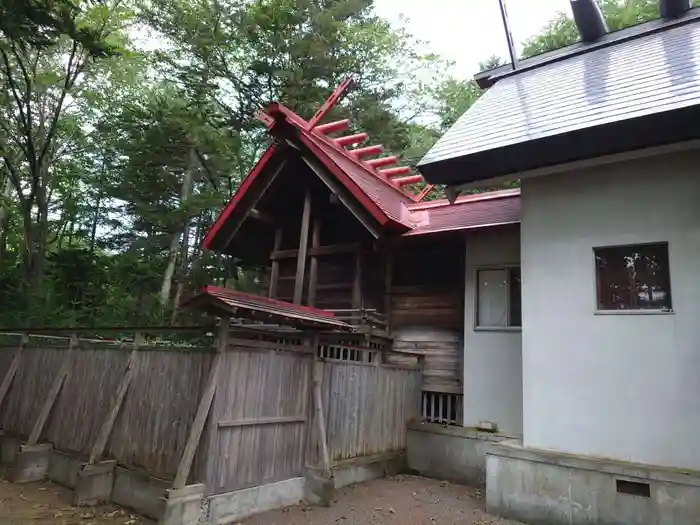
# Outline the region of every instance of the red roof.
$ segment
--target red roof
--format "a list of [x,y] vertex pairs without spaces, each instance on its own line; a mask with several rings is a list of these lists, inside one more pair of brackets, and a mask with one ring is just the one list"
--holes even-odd
[[428,234],[449,231],[453,231],[520,223],[520,189],[512,189],[462,196],[452,205],[446,200],[415,204],[409,208],[416,224],[412,230],[403,234],[404,236]]
[[[420,202],[421,196],[408,191],[400,179],[391,179],[392,173],[387,174],[360,159],[345,147],[326,135],[323,131],[314,129],[309,123],[289,109],[275,102],[265,109],[269,129],[274,129],[278,125],[284,123],[293,128],[298,139],[330,173],[381,226],[408,236],[518,223],[520,219],[520,192],[516,189],[469,195],[458,198],[454,204],[450,204],[447,200]],[[266,151],[222,212],[214,225],[207,234],[203,242],[204,248],[210,248],[214,238],[260,175],[275,155],[276,149],[273,144]]]
[[346,323],[337,319],[332,312],[307,306],[300,305],[225,288],[213,286],[205,286],[200,292],[183,302],[183,306],[195,307],[240,318],[247,318],[260,321],[280,322],[281,324],[300,327],[321,327],[350,330],[352,327]]

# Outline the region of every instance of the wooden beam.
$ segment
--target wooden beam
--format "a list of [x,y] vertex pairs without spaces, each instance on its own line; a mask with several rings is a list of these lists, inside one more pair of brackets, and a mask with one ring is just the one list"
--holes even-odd
[[16,353],[15,354],[9,368],[6,373],[0,386],[0,407],[4,399],[7,394],[21,362],[21,357],[23,350],[29,342],[29,336],[23,333]]
[[173,484],[173,489],[180,489],[184,487],[187,481],[194,459],[216,391],[219,370],[226,350],[231,318],[226,317],[221,319],[216,346],[216,355],[212,364],[203,395],[202,396],[190,432],[186,446],[179,464]]
[[[308,255],[313,256],[326,256],[351,253],[355,253],[361,249],[360,243],[347,243],[345,244],[341,244],[312,247],[308,249]],[[298,249],[291,249],[289,250],[277,250],[272,253],[270,257],[272,260],[297,258],[298,253]]]
[[262,212],[254,208],[250,210],[249,215],[250,217],[265,223],[270,224],[274,224],[274,220],[273,217],[266,213]]
[[[251,211],[257,205],[259,201],[266,192],[272,183],[285,166],[286,164],[286,159],[281,161],[279,165],[264,182],[259,189],[259,193],[253,196],[251,207]],[[234,227],[229,233],[225,241],[222,245],[225,247],[229,245],[234,237],[237,233],[245,219],[237,222]],[[250,216],[250,210],[246,216]]]
[[[279,260],[273,258],[270,277],[269,294],[269,298],[276,298],[277,294],[278,284],[279,279],[280,265]],[[274,254],[280,251],[282,239],[282,229],[278,228],[275,233],[274,244]]]
[[68,351],[64,358],[61,366],[52,386],[37,418],[27,441],[27,445],[33,445],[37,444],[43,429],[68,373],[73,351],[78,347],[79,343],[77,334],[72,334],[70,340]]
[[293,301],[296,304],[301,304],[302,300],[305,270],[308,248],[308,241],[311,212],[311,191],[307,189],[305,194],[301,225],[299,248],[298,254]]
[[[318,256],[312,253],[310,263],[309,280],[307,300],[308,306],[315,306],[318,277]],[[314,223],[313,228],[311,245],[313,250],[317,249],[320,245],[320,227],[321,225],[319,220],[315,220]]]
[[224,421],[218,421],[218,428],[228,428],[250,426],[256,426],[276,424],[302,423],[306,421],[306,416],[302,415],[297,416],[284,416],[264,418],[257,418],[236,420]]
[[346,195],[345,191],[341,184],[334,178],[328,175],[324,168],[312,157],[308,156],[303,156],[304,161],[329,189],[333,193],[338,196],[339,200],[343,203],[368,231],[372,234],[375,239],[379,239],[381,235],[380,231],[372,225],[373,220],[370,214]]
[[115,423],[134,373],[134,365],[139,347],[143,346],[143,336],[140,332],[136,332],[134,339],[132,351],[128,359],[125,373],[118,387],[110,408],[110,410],[101,428],[97,439],[91,451],[88,462],[90,464],[96,463],[102,455],[105,449],[112,430]]
[[357,251],[355,258],[354,276],[353,280],[352,299],[352,308],[356,310],[362,308],[362,253]]

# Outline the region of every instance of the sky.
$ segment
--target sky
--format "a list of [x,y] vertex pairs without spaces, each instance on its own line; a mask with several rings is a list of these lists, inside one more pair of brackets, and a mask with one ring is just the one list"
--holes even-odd
[[[508,59],[508,50],[497,0],[375,0],[375,7],[379,15],[395,24],[404,26],[416,38],[429,42],[429,50],[455,62],[455,70],[450,73],[457,78],[471,78],[478,70],[479,63],[493,54]],[[522,51],[522,43],[529,37],[539,32],[558,11],[569,13],[569,0],[505,0],[511,32],[518,51]],[[405,16],[409,21],[402,20],[401,15]]]

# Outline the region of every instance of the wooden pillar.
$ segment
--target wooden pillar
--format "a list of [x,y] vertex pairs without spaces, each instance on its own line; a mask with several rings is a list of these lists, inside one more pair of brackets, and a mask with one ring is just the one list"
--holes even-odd
[[362,251],[358,250],[355,255],[355,263],[353,283],[352,294],[352,309],[359,310],[362,306]]
[[[317,255],[311,255],[310,262],[309,279],[309,283],[307,301],[308,306],[315,306],[318,277],[318,267],[319,261]],[[321,225],[319,220],[315,220],[313,227],[311,244],[312,248],[318,248],[320,245],[320,227]]]
[[112,430],[115,423],[134,373],[134,366],[138,350],[143,344],[143,335],[138,331],[134,337],[133,348],[128,359],[125,373],[117,389],[117,391],[110,407],[110,410],[101,428],[97,439],[91,451],[88,462],[90,464],[96,463],[102,455],[105,449]]
[[223,357],[225,353],[228,341],[228,334],[230,326],[230,318],[226,317],[221,319],[216,344],[216,353],[198,409],[191,427],[186,446],[179,464],[173,484],[173,489],[180,489],[184,487],[187,481],[194,459],[216,391],[219,371]]
[[29,340],[29,336],[26,334],[22,334],[20,342],[16,353],[10,366],[3,379],[2,384],[0,384],[0,406],[1,406],[13,381],[20,364],[23,351]]
[[390,246],[384,252],[385,274],[384,311],[386,316],[387,326],[386,328],[388,333],[391,334],[391,312],[392,296],[391,291],[393,284],[393,252]]
[[300,239],[297,262],[293,300],[294,304],[301,304],[302,300],[306,261],[308,249],[308,241],[310,221],[311,211],[311,195],[310,190],[307,190],[305,195],[300,234]]
[[37,419],[35,422],[29,437],[27,441],[27,445],[33,445],[37,444],[43,429],[68,373],[73,352],[77,348],[79,344],[78,336],[75,334],[71,334],[68,352],[64,358],[60,369],[54,381]]
[[[275,258],[272,262],[269,287],[269,298],[276,298],[279,279],[280,265],[279,260]],[[273,253],[278,251],[281,249],[282,237],[282,229],[278,228],[275,233]]]

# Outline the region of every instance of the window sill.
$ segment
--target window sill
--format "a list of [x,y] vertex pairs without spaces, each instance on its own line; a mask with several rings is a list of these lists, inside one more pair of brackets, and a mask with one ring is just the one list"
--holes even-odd
[[674,315],[676,311],[672,310],[667,311],[661,310],[652,310],[639,309],[635,310],[596,310],[593,315]]
[[499,327],[474,327],[472,331],[479,332],[514,332],[518,333],[522,331],[522,327]]

